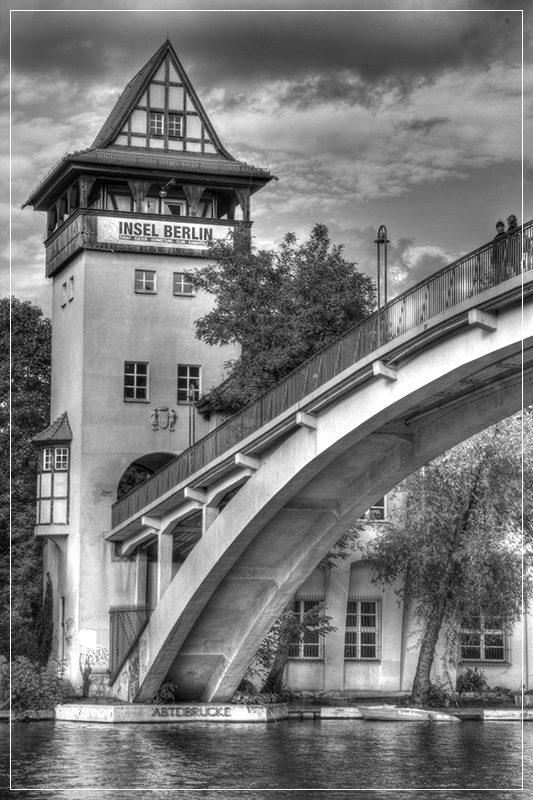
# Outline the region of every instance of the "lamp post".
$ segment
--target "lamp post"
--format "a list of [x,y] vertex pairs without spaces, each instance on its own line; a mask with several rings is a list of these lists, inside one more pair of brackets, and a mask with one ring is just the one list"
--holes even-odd
[[384,305],[387,305],[387,245],[390,241],[387,237],[387,230],[385,225],[381,225],[378,230],[377,238],[375,242],[377,245],[377,278],[378,300],[378,310],[381,306],[381,270],[380,245],[384,245],[384,269],[383,273],[384,281]]
[[387,246],[390,240],[387,237],[387,230],[385,225],[380,225],[375,242],[377,245],[377,298],[378,308],[377,331],[377,336],[378,348],[381,343],[381,324],[379,316],[379,312],[381,307],[381,253],[380,246],[384,245],[384,266],[383,273],[384,295],[384,307],[387,303]]

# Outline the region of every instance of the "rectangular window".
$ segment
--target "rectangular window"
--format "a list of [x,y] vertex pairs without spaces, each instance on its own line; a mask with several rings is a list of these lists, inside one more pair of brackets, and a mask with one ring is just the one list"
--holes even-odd
[[[288,653],[288,658],[304,660],[323,660],[323,638],[315,631],[310,629],[295,635],[289,644]],[[323,597],[308,598],[296,598],[294,606],[294,610],[298,615],[300,621],[303,621],[305,614],[319,604],[325,602]]]
[[72,275],[69,279],[68,284],[68,300],[69,302],[73,300],[74,296],[74,278]]
[[50,524],[68,524],[69,462],[69,447],[46,447],[42,449],[41,466],[38,477],[37,486],[36,525]]
[[148,389],[148,363],[144,362],[125,362],[124,377],[124,401],[133,401],[148,402],[149,398]]
[[199,400],[200,392],[200,366],[184,365],[178,365],[177,374],[177,401],[182,403]]
[[53,449],[51,448],[44,448],[43,453],[43,470],[48,471],[52,469],[52,465]]
[[156,271],[140,270],[135,270],[135,282],[134,284],[136,293],[155,293],[156,289]]
[[345,660],[380,660],[381,656],[381,600],[376,598],[349,598],[347,604],[345,639]]
[[158,137],[163,136],[163,113],[150,112],[149,121],[149,131],[151,137]]
[[67,284],[66,282],[62,284],[61,289],[61,306],[64,307],[67,303]]
[[194,291],[193,286],[190,280],[185,273],[174,273],[173,280],[173,295],[193,295]]
[[168,119],[168,132],[169,138],[177,138],[181,137],[181,116],[174,114],[169,114]]
[[55,470],[68,470],[68,448],[55,448],[55,465],[54,463]]
[[488,618],[481,616],[464,620],[461,630],[461,661],[490,662],[505,662],[509,660],[508,639],[508,632],[502,619]]
[[184,216],[184,203],[171,201],[172,202],[165,202],[163,205],[163,214],[174,216]]
[[374,520],[379,521],[385,519],[386,515],[385,496],[376,502],[369,510],[365,513],[361,519],[365,519],[370,521]]

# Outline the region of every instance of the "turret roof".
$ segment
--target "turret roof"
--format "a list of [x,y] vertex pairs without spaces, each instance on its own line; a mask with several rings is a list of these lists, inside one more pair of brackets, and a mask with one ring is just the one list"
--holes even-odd
[[32,438],[32,442],[38,445],[48,443],[64,443],[72,441],[72,432],[69,424],[67,412],[64,412],[46,429]]

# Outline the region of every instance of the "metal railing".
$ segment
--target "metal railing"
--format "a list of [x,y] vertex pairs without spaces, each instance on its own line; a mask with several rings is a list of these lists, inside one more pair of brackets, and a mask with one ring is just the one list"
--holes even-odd
[[113,681],[138,640],[148,621],[149,609],[145,607],[128,606],[110,609],[110,633],[109,666],[111,681]]
[[515,276],[533,269],[533,220],[501,238],[484,245],[411,288],[368,317],[329,346],[307,361],[299,368],[280,381],[277,385],[220,425],[190,448],[178,456],[138,487],[115,503],[112,508],[112,527],[116,527],[162,495],[289,408],[319,387],[376,350],[381,346],[443,312],[474,296]]

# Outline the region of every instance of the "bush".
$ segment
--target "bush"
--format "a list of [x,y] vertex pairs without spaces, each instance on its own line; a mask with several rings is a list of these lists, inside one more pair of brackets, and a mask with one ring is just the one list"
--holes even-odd
[[475,669],[467,668],[465,673],[459,676],[457,680],[457,690],[460,695],[463,692],[474,692],[481,693],[489,688],[483,672],[478,672],[477,666]]
[[150,702],[153,704],[171,704],[177,702],[178,692],[178,686],[172,682],[167,682],[162,684],[155,694]]
[[65,698],[57,676],[45,667],[40,667],[23,656],[19,656],[11,664],[11,706],[14,711],[39,710],[52,709]]
[[428,690],[425,699],[426,704],[432,707],[448,707],[453,697],[451,688],[446,685],[438,675],[434,681],[430,681]]

